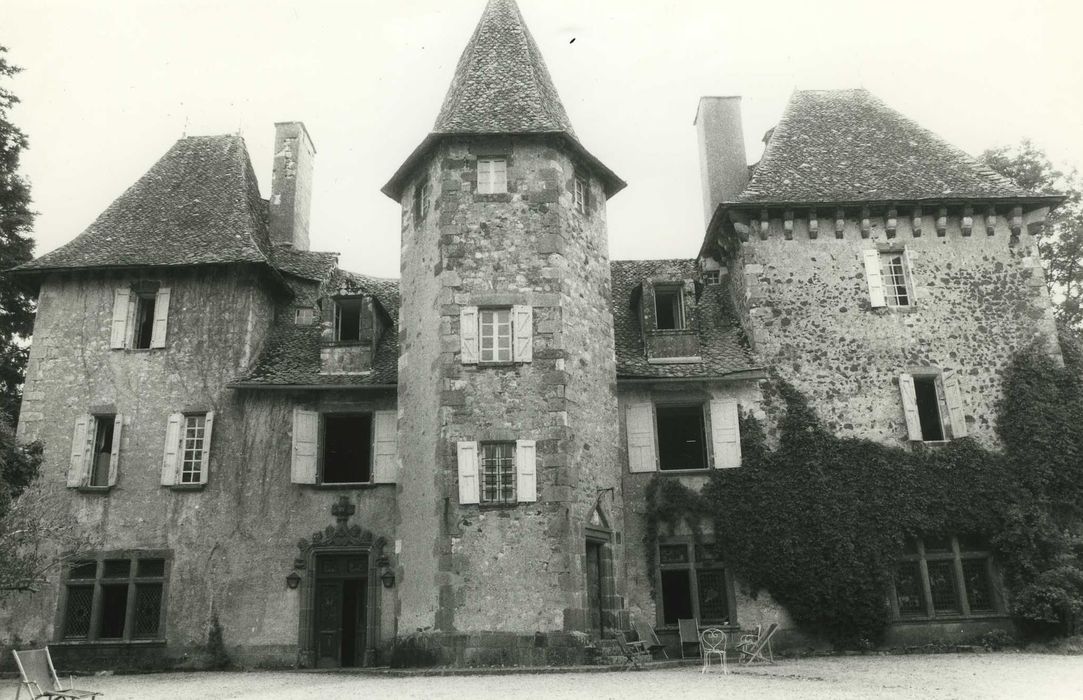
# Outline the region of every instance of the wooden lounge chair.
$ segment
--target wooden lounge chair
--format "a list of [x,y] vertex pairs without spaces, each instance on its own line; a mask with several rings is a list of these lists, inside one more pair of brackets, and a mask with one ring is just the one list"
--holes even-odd
[[639,641],[632,642],[628,640],[623,630],[616,630],[614,634],[621,651],[625,658],[625,662],[624,669],[631,668],[635,670],[640,670],[638,655],[648,653],[643,642]]
[[741,654],[739,664],[751,665],[757,663],[766,663],[773,664],[773,652],[770,644],[771,638],[778,629],[778,623],[771,623],[765,630],[762,626],[758,626],[756,635],[744,635],[736,647]]
[[681,652],[682,658],[686,658],[686,645],[693,644],[697,646],[697,653],[700,648],[699,629],[698,620],[694,618],[690,619],[678,619],[678,624],[681,647]]
[[71,699],[92,698],[102,694],[98,692],[74,689],[70,677],[68,689],[62,687],[56,673],[48,647],[42,649],[19,651],[12,651],[21,675],[21,681],[15,699],[19,699],[24,688],[29,692],[30,698],[66,698]]
[[728,674],[728,669],[726,663],[726,648],[727,638],[725,633],[721,629],[715,628],[709,628],[700,633],[700,639],[701,651],[703,659],[703,666],[700,673],[706,673],[711,665],[710,661],[713,655],[719,657],[722,668],[724,674]]
[[653,655],[655,651],[661,651],[664,658],[669,659],[665,645],[661,644],[653,628],[649,624],[635,619],[632,624],[637,634],[639,640],[644,643],[647,650]]

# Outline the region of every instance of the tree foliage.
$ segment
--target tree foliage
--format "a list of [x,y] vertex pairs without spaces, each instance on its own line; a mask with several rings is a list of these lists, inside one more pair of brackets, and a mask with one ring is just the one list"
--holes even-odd
[[[34,218],[28,182],[18,173],[21,152],[29,145],[26,135],[10,121],[10,110],[20,101],[6,85],[21,69],[9,63],[5,56],[7,50],[0,45],[0,273],[31,259],[33,244],[30,234]],[[25,340],[32,331],[33,317],[33,304],[31,299],[9,275],[0,274],[0,411],[8,415],[13,423],[17,414],[27,355]]]
[[1023,188],[1037,192],[1065,195],[1066,201],[1049,214],[1046,230],[1038,237],[1038,245],[1056,306],[1059,321],[1065,326],[1078,329],[1083,326],[1083,181],[1076,170],[1062,170],[1053,164],[1044,151],[1027,139],[1018,145],[987,150],[979,157],[983,162],[997,172],[1014,181]]
[[1083,368],[1074,364],[1076,353],[1067,351],[1068,367],[1059,367],[1036,347],[1019,354],[1004,375],[1004,395],[998,406],[998,432],[1005,448],[994,452],[966,437],[936,449],[907,450],[861,439],[836,437],[827,431],[799,391],[775,376],[766,391],[767,404],[779,416],[779,445],[770,448],[760,422],[748,415],[741,418],[742,468],[713,471],[701,493],[658,475],[648,491],[647,561],[651,568],[659,529],[685,521],[697,534],[705,522],[711,524],[720,555],[752,591],[767,590],[804,629],[825,635],[839,647],[866,647],[880,642],[890,617],[886,596],[896,558],[907,538],[947,534],[986,537],[999,563],[1012,601],[1010,611],[1031,633],[1070,633],[1083,612],[1083,546],[1075,533],[1083,504],[1083,436],[1076,427],[1083,423]]

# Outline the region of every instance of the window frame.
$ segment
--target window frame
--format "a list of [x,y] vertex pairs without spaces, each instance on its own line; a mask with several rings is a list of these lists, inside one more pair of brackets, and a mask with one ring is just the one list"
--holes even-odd
[[721,269],[711,269],[703,271],[704,286],[717,286],[721,284]]
[[[375,443],[376,439],[375,430],[375,410],[344,410],[342,411],[319,411],[319,418],[317,448],[317,459],[316,486],[331,488],[366,486],[375,484]],[[325,468],[327,445],[327,419],[329,417],[342,417],[351,416],[360,417],[367,416],[369,420],[368,477],[368,481],[337,481],[329,482],[325,480]]]
[[[483,195],[496,195],[508,193],[508,157],[504,155],[479,156],[476,161],[476,193]],[[496,164],[502,162],[504,175],[502,189],[498,187],[498,182],[496,176],[497,171]],[[483,163],[488,166],[483,169]]]
[[[316,308],[304,306],[306,307],[295,307],[294,321],[294,325],[303,326],[310,326],[315,324],[317,317]],[[307,320],[301,317],[307,315]]]
[[428,179],[424,178],[415,185],[413,197],[413,214],[415,221],[415,226],[426,218],[428,210],[431,204],[431,186]]
[[[685,309],[684,290],[683,284],[660,284],[655,286],[653,291],[654,313],[654,332],[684,332],[688,330],[687,314]],[[675,301],[673,312],[675,326],[671,328],[660,328],[659,323],[659,292],[663,294],[672,294]]]
[[[54,624],[54,643],[66,645],[79,645],[103,643],[116,644],[163,643],[166,639],[168,598],[173,558],[172,550],[120,550],[89,552],[67,555]],[[117,585],[125,581],[128,587],[125,605],[123,634],[119,637],[101,637],[100,632],[103,609],[102,585]],[[161,587],[156,631],[153,636],[135,634],[138,586],[157,585]],[[87,635],[69,635],[67,631],[71,588],[92,586]],[[128,575],[123,577],[105,577],[105,561],[129,560]],[[162,560],[162,575],[141,575],[139,564],[141,560]],[[93,562],[95,566],[95,576],[75,578],[72,575],[77,565]]]
[[[208,412],[188,412],[182,413],[183,421],[181,428],[181,444],[178,451],[178,467],[175,486],[188,487],[194,487],[202,484],[204,458],[209,447],[206,438],[206,432]],[[189,420],[195,418],[203,418],[200,428],[200,448],[193,461],[199,467],[193,472],[188,472],[194,475],[193,480],[185,480],[188,449],[188,428]]]
[[577,173],[573,179],[573,205],[575,210],[582,215],[588,215],[589,179],[585,175]]
[[[115,447],[114,443],[118,438],[115,432],[116,413],[110,414],[90,414],[93,425],[88,427],[88,431],[93,430],[94,436],[90,455],[91,463],[85,467],[86,471],[86,485],[82,488],[92,490],[107,490],[111,488],[109,481],[109,473],[111,466],[112,453]],[[104,483],[95,483],[95,476],[98,470],[98,462],[100,453],[107,455],[104,473]],[[103,429],[108,429],[110,437],[109,448],[104,452],[99,452],[99,445]]]
[[952,439],[949,435],[949,422],[947,418],[948,409],[940,372],[932,373],[912,372],[915,389],[915,402],[918,406],[919,414],[919,426],[921,405],[918,400],[917,387],[919,382],[931,382],[935,396],[935,405],[940,432],[940,439],[930,439],[926,438],[924,425],[921,426],[922,436],[922,443],[935,445],[946,443]]
[[[879,250],[879,261],[882,287],[886,306],[893,309],[909,309],[915,306],[912,277],[910,266],[909,257],[905,248]],[[896,257],[899,271],[897,275],[892,269]],[[904,294],[907,303],[899,303]]]
[[[157,291],[147,291],[137,290],[133,288],[131,292],[131,297],[133,301],[132,317],[131,350],[151,350],[153,345],[154,327],[156,320]],[[147,308],[147,318],[146,323],[147,327],[146,342],[145,346],[140,344],[141,334],[141,326],[140,319],[143,308]]]
[[[675,474],[701,474],[710,473],[712,466],[712,448],[708,446],[710,432],[707,423],[707,402],[694,400],[688,401],[669,400],[665,401],[654,400],[653,405],[653,414],[655,445],[657,456],[657,466],[656,473]],[[660,413],[667,409],[679,409],[682,408],[698,408],[700,412],[700,425],[703,466],[691,468],[663,468],[662,435],[660,428]]]
[[[477,319],[478,326],[477,333],[478,365],[507,365],[515,363],[515,349],[514,314],[511,306],[491,306],[487,307],[479,307]],[[507,313],[507,359],[501,359],[495,356],[499,348],[498,343],[501,337],[497,332],[499,325],[495,317],[491,325],[493,329],[493,347],[488,350],[494,353],[493,359],[484,359],[485,350],[484,343],[485,336],[483,330],[485,326],[484,318],[487,313],[493,314],[502,313]]]
[[[1000,617],[1006,616],[1004,601],[999,589],[994,558],[988,546],[980,548],[964,548],[960,542],[960,536],[950,535],[950,550],[929,551],[925,541],[929,536],[912,538],[913,551],[906,551],[896,556],[889,586],[889,601],[894,622],[927,622],[932,621]],[[951,562],[957,611],[936,611],[928,568],[929,562]],[[919,572],[919,594],[922,606],[921,614],[903,613],[900,607],[898,593],[898,570],[900,566],[916,564]],[[985,576],[987,583],[990,609],[973,611],[968,590],[964,565],[968,561],[984,561]]]
[[[715,543],[709,540],[697,542],[694,536],[672,536],[658,538],[655,544],[655,594],[656,626],[665,629],[677,629],[677,623],[666,623],[662,583],[662,571],[689,570],[689,593],[692,605],[693,617],[698,620],[701,626],[705,624],[725,628],[737,628],[740,624],[735,620],[736,604],[732,575],[723,558],[717,560],[699,556],[701,551],[706,552],[710,547],[714,547]],[[727,620],[706,619],[702,617],[699,576],[701,572],[722,572],[725,590]],[[685,546],[686,562],[662,564],[661,550],[663,546]]]
[[[354,345],[363,344],[367,342],[362,333],[363,328],[362,317],[365,311],[365,295],[351,296],[334,297],[332,301],[334,305],[333,316],[333,337],[335,345]],[[357,319],[357,339],[342,339],[341,334],[343,311],[343,306],[358,304]]]
[[[478,450],[477,463],[478,473],[477,477],[479,493],[478,502],[480,507],[503,508],[510,508],[519,505],[519,492],[517,454],[517,442],[513,440],[490,440],[486,441],[478,441]],[[496,492],[504,491],[503,497],[495,499],[486,499],[486,492],[487,488],[486,449],[495,447],[502,447],[507,449],[508,453],[500,458],[508,463],[509,467],[496,473],[508,476],[511,480],[510,497],[507,493],[507,486],[502,484],[502,480],[497,480]]]

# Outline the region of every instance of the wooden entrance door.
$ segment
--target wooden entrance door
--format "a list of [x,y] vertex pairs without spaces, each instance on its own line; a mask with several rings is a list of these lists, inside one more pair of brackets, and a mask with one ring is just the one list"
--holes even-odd
[[362,555],[318,556],[316,561],[315,604],[315,631],[316,667],[325,668],[360,666],[364,661],[366,637],[365,632],[367,616],[367,558]]
[[605,630],[604,629],[602,610],[602,543],[587,540],[586,545],[586,570],[587,592],[589,615],[592,635],[597,639],[601,639]]

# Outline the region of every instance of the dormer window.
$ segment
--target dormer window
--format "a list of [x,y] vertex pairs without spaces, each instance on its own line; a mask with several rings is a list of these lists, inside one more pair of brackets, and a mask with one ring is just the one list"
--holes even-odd
[[335,340],[342,342],[356,342],[361,341],[362,315],[366,310],[366,306],[362,298],[335,300]]
[[683,301],[683,292],[681,287],[655,287],[656,329],[661,330],[680,330],[686,328]]
[[503,157],[477,158],[477,193],[482,194],[501,194],[507,192],[507,160]]

